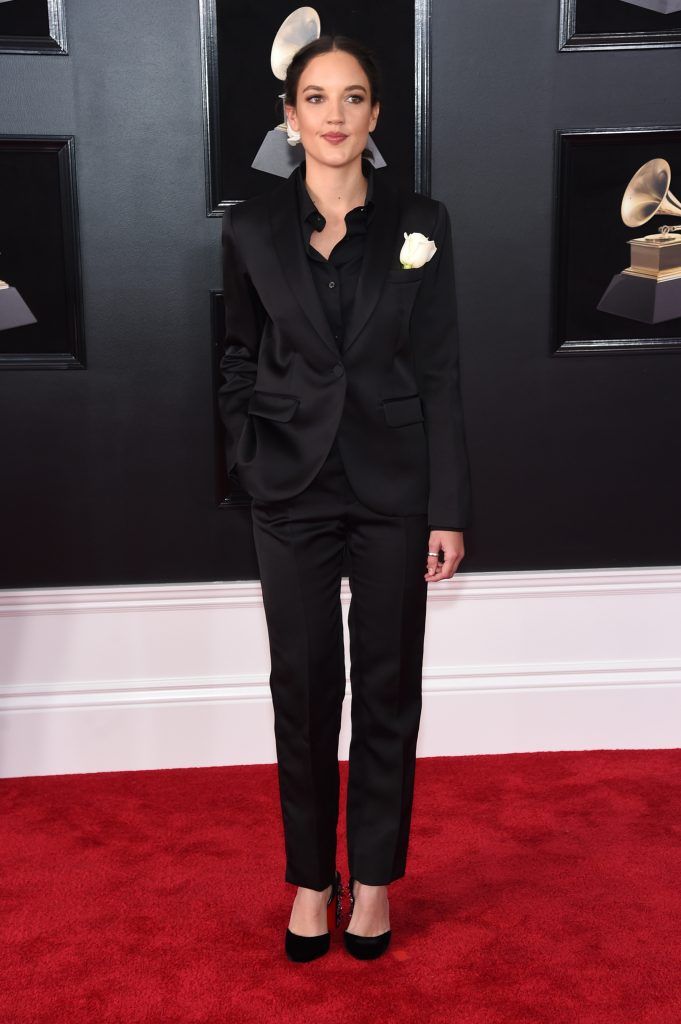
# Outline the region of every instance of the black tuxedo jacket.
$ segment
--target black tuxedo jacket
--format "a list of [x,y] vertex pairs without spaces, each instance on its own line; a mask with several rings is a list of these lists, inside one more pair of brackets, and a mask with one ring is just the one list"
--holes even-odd
[[[241,483],[252,497],[266,501],[287,499],[302,491],[320,470],[336,435],[347,477],[359,500],[377,512],[395,515],[427,514],[429,523],[471,524],[471,485],[459,383],[458,343],[451,227],[446,206],[418,193],[398,191],[380,170],[374,172],[374,212],[369,228],[352,311],[340,348],[332,334],[312,278],[300,228],[294,173],[268,192],[226,208],[222,228],[226,344],[220,366],[219,410],[225,429],[226,469],[236,468]],[[404,270],[398,257],[407,232],[420,232],[436,242],[437,252],[422,268]]]

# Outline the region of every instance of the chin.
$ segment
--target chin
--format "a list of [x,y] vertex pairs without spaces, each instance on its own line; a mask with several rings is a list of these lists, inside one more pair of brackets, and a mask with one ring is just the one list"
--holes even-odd
[[315,145],[311,154],[322,163],[327,163],[331,165],[339,165],[351,162],[363,153],[366,147],[366,143],[360,146],[355,145],[349,146],[345,143],[339,146],[335,147],[328,144],[322,138],[319,145]]

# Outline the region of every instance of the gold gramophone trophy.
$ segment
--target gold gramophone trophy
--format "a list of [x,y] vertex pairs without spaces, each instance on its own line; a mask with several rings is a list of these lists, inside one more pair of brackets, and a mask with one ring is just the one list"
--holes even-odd
[[[629,240],[631,264],[613,278],[597,306],[598,310],[651,324],[667,321],[681,316],[681,224],[659,226],[657,233]],[[681,204],[670,190],[671,172],[669,163],[664,158],[656,158],[642,165],[630,180],[621,202],[621,216],[625,224],[631,227],[638,227],[657,215],[665,214],[681,218]]]

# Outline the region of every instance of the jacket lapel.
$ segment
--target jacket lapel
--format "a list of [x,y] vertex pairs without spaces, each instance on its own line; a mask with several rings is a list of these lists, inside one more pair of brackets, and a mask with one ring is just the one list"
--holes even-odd
[[[269,193],[270,222],[274,245],[286,280],[306,316],[321,338],[337,357],[340,349],[334,338],[318,295],[304,247],[300,226],[294,176],[293,172],[286,180]],[[388,271],[391,266],[393,249],[400,244],[397,237],[400,209],[399,200],[393,185],[374,170],[374,195],[375,207],[365,242],[365,249],[349,322],[345,325],[343,353],[353,344],[377,303]]]
[[365,241],[365,250],[358,278],[356,291],[349,320],[345,327],[342,351],[347,351],[357,338],[378,302],[388,271],[399,250],[399,240],[396,235],[400,221],[400,206],[397,194],[390,182],[382,177],[380,172],[374,172],[374,196],[375,206]]

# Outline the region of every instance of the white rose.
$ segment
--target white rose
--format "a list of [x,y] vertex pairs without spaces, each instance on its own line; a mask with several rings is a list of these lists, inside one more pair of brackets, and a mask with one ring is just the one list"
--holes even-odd
[[412,269],[421,267],[432,258],[436,251],[437,247],[434,242],[419,232],[413,232],[408,234],[404,232],[405,241],[401,249],[399,258],[404,269]]

